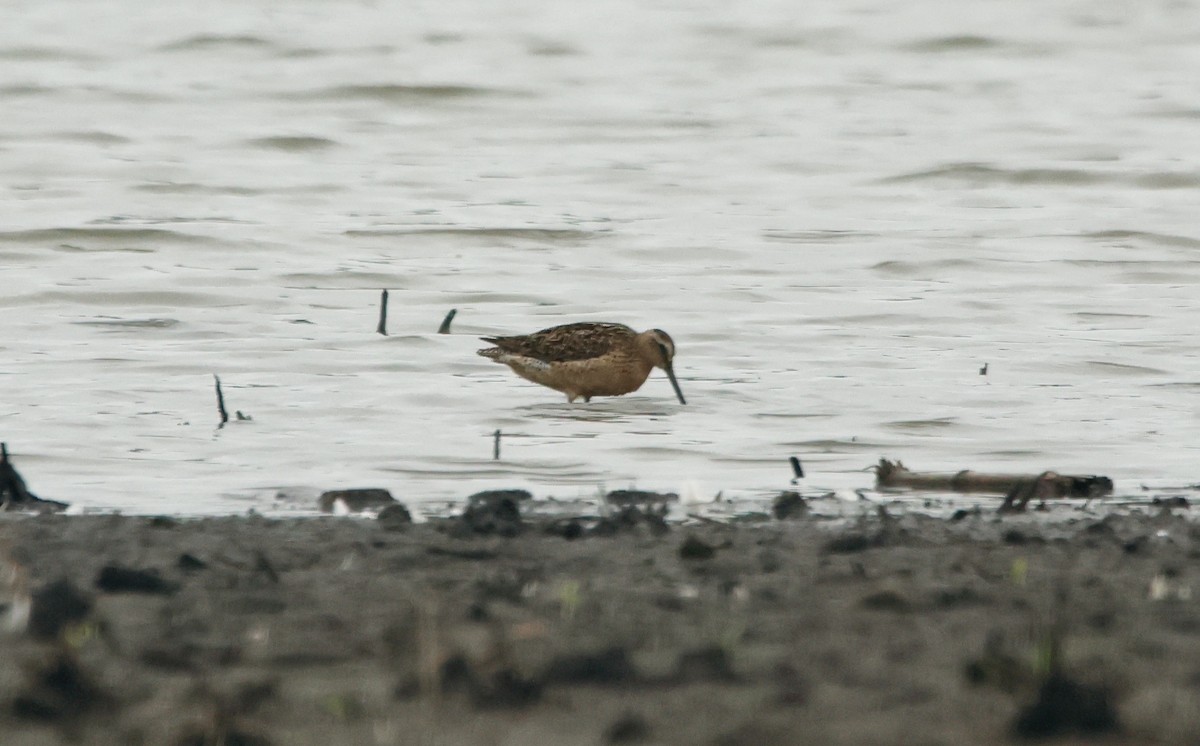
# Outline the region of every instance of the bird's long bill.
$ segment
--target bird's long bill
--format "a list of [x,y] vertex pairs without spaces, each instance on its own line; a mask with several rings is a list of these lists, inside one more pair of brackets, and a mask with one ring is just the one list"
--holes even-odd
[[686,401],[676,378],[672,365],[666,365],[665,371],[681,404],[686,405]]

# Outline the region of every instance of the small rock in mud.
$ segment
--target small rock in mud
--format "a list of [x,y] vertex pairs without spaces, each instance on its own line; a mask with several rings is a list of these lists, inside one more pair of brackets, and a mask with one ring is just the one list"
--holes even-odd
[[1190,504],[1186,497],[1180,496],[1171,496],[1167,497],[1157,497],[1153,499],[1151,504],[1154,506],[1168,508],[1181,508],[1186,509],[1190,507]]
[[386,530],[400,530],[414,522],[411,513],[403,504],[397,502],[382,509],[375,520]]
[[494,674],[484,688],[473,691],[473,699],[478,707],[510,707],[517,708],[531,705],[540,699],[542,691],[541,683],[526,678],[511,669],[504,669]]
[[976,506],[970,509],[962,508],[955,511],[949,518],[950,522],[958,522],[970,517],[977,518],[982,516],[982,512],[978,506]]
[[271,746],[272,742],[268,738],[253,731],[243,722],[269,702],[275,700],[278,694],[278,680],[273,677],[236,682],[218,687],[206,681],[202,682],[191,692],[191,696],[200,702],[210,715],[201,723],[192,724],[174,744],[178,746],[207,746],[211,744],[224,744],[228,746]]
[[181,553],[177,560],[176,565],[180,570],[187,572],[192,572],[207,569],[208,564],[194,555],[189,553]]
[[782,661],[774,667],[773,678],[777,687],[776,701],[780,704],[798,706],[806,704],[809,700],[811,687],[804,677],[788,662]]
[[1127,554],[1137,554],[1147,547],[1150,541],[1148,536],[1141,535],[1133,538],[1125,542],[1122,546],[1123,551]]
[[853,553],[863,551],[877,545],[877,540],[862,533],[850,533],[830,539],[824,546],[824,551],[828,553]]
[[502,489],[500,490],[487,490],[472,494],[467,499],[468,505],[483,504],[490,504],[503,499],[509,499],[518,503],[524,501],[532,500],[532,495],[529,491],[522,489]]
[[678,500],[678,495],[674,493],[661,493],[637,490],[613,490],[606,494],[605,499],[609,504],[617,506],[649,506],[660,505]]
[[26,685],[11,703],[13,713],[19,718],[52,722],[73,719],[107,702],[111,699],[98,688],[80,666],[78,660],[68,652],[58,650],[48,660],[26,666]]
[[1036,700],[1019,712],[1014,728],[1017,735],[1026,738],[1049,738],[1070,734],[1091,735],[1119,731],[1117,715],[1112,700],[1112,693],[1105,687],[1088,685],[1077,682],[1060,673],[1054,673],[1040,687]]
[[631,505],[623,508],[614,515],[601,518],[591,529],[591,535],[600,536],[609,536],[635,530],[639,527],[644,527],[654,536],[660,536],[670,531],[669,527],[665,520],[665,510],[657,510],[653,507],[649,506],[644,509]]
[[484,549],[463,548],[449,547],[431,546],[426,549],[427,554],[450,557],[471,561],[486,561],[495,559],[498,555],[495,551]]
[[583,537],[585,533],[583,525],[577,518],[569,518],[567,519],[551,521],[545,526],[544,531],[546,534],[559,537],[568,540],[574,540]]
[[545,674],[545,680],[573,684],[616,684],[635,680],[637,675],[626,650],[621,647],[612,647],[597,653],[582,653],[561,656],[552,661]]
[[649,725],[643,717],[634,713],[625,713],[610,725],[604,736],[604,742],[611,744],[632,743],[646,740],[650,733]]
[[355,488],[351,489],[327,491],[321,494],[318,499],[318,506],[322,512],[331,513],[335,511],[335,506],[340,500],[350,512],[359,512],[366,510],[385,507],[396,502],[388,490],[381,488]]
[[478,709],[519,708],[533,704],[541,698],[542,683],[527,678],[507,667],[492,671],[485,671],[473,665],[462,656],[453,656],[443,665],[441,676],[443,690],[449,692],[457,690],[465,691]]
[[973,685],[985,685],[994,687],[1011,694],[1030,688],[1033,672],[1030,665],[1004,649],[1003,638],[998,632],[989,633],[984,653],[979,658],[968,661],[964,668],[966,680]]
[[960,608],[978,605],[984,605],[990,602],[990,598],[986,595],[980,593],[970,586],[941,588],[932,594],[931,604],[932,608],[941,609]]
[[524,491],[510,490],[479,493],[470,497],[466,508],[458,521],[455,533],[468,535],[475,534],[484,535],[497,534],[501,536],[510,537],[517,535],[524,528],[517,500],[512,493]]
[[682,543],[679,549],[679,555],[681,559],[688,560],[707,560],[713,558],[717,552],[715,547],[689,534]]
[[783,562],[779,553],[771,550],[764,550],[757,556],[760,571],[765,574],[775,573],[783,566]]
[[47,640],[56,639],[65,627],[83,620],[92,609],[92,598],[78,589],[69,580],[63,579],[54,582],[36,591],[32,595],[27,629],[34,638]]
[[1016,529],[1010,529],[1004,533],[1002,539],[1005,544],[1017,546],[1028,543],[1029,539],[1024,533]]
[[178,589],[176,585],[165,580],[159,576],[157,572],[123,567],[115,565],[107,565],[100,570],[95,582],[96,587],[102,591],[110,593],[126,592],[165,595],[173,593]]
[[1088,525],[1084,530],[1086,533],[1094,535],[1116,535],[1116,530],[1114,516],[1110,515]]
[[910,611],[912,606],[908,599],[899,593],[889,590],[884,590],[869,594],[861,599],[860,603],[865,608],[878,611],[905,612]]
[[716,645],[683,652],[679,657],[676,674],[677,681],[684,682],[715,681],[732,681],[737,679],[736,675],[732,668],[729,656],[725,649]]
[[775,500],[772,507],[772,511],[775,518],[780,520],[803,517],[807,515],[809,510],[807,503],[797,491],[783,491]]
[[173,746],[208,746],[212,744],[222,744],[226,746],[271,746],[272,742],[264,736],[235,728],[225,729],[200,728],[187,732]]

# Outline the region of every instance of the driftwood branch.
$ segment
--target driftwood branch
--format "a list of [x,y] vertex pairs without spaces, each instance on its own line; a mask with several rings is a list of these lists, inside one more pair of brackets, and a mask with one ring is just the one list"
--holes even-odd
[[25,502],[35,498],[28,491],[24,480],[9,461],[6,443],[0,443],[0,498],[4,504]]
[[44,511],[58,511],[67,508],[69,504],[51,500],[45,500],[38,497],[28,490],[25,481],[12,465],[8,455],[6,443],[0,443],[0,508],[5,510],[29,508]]
[[988,493],[1006,495],[1002,510],[1022,510],[1031,499],[1090,498],[1112,494],[1113,482],[1108,477],[1092,475],[1085,476],[1065,475],[1050,471],[1034,474],[1007,474],[985,473],[966,470],[949,474],[911,471],[901,463],[882,459],[875,468],[878,488],[905,488],[930,491],[950,491],[964,493]]
[[449,334],[450,332],[451,324],[457,312],[457,309],[452,309],[447,313],[438,330],[438,334]]

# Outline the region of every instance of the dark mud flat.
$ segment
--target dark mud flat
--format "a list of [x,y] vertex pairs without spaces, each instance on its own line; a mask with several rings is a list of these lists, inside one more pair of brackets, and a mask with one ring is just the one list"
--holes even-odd
[[806,519],[745,525],[666,526],[657,520],[621,520],[596,531],[572,521],[406,524],[403,520],[2,516],[0,536],[5,562],[0,578],[0,741],[6,746],[55,743],[108,744],[990,744],[1048,737],[1067,743],[1200,743],[1200,605],[1192,595],[1200,565],[1200,531],[1183,517],[1164,514],[1041,522],[1038,516],[968,516],[958,521],[876,515],[839,529]]

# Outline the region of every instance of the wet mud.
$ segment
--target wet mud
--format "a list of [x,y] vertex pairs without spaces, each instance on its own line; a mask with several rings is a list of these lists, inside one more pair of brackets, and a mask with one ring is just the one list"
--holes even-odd
[[1200,607],[1193,595],[1200,555],[1200,531],[1178,507],[1110,517],[1079,512],[1061,520],[971,511],[952,520],[871,512],[854,522],[813,519],[791,498],[782,521],[670,524],[655,507],[630,503],[603,517],[526,518],[523,495],[498,492],[471,500],[461,516],[417,524],[395,511],[379,520],[349,517],[274,520],[256,516],[210,519],[6,514],[0,517],[0,728],[5,746],[56,743],[109,744],[794,744],[1200,743]]

